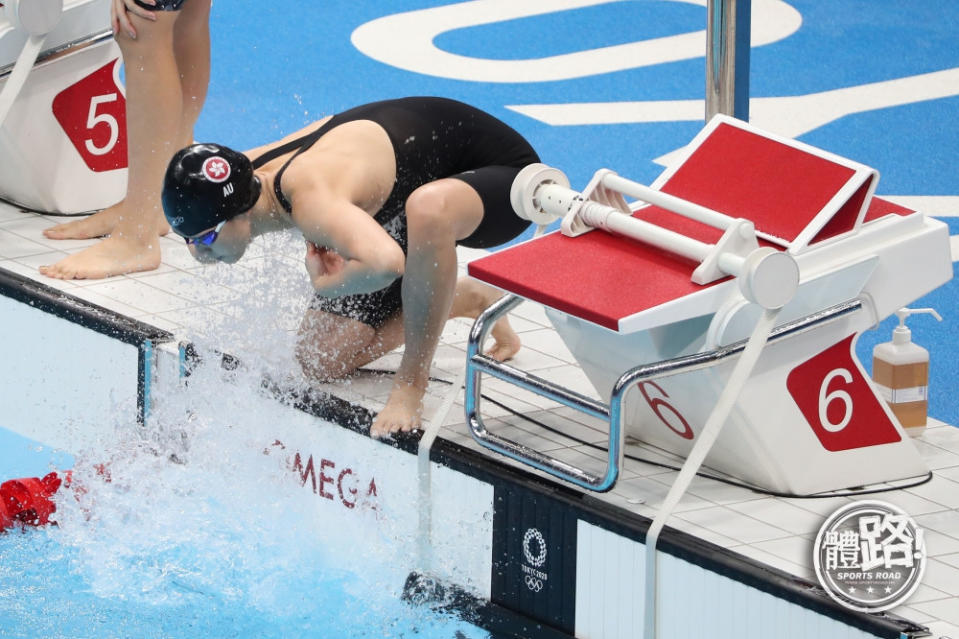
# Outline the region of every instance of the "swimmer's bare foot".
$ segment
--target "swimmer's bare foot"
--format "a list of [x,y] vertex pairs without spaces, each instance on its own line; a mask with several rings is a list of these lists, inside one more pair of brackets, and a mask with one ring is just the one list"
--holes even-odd
[[[125,210],[124,202],[122,201],[114,205],[83,218],[60,224],[43,230],[43,235],[50,239],[88,239],[102,237],[111,234],[125,215],[130,215]],[[166,235],[170,229],[169,225],[161,215],[156,221],[159,235]]]
[[145,244],[119,237],[111,236],[95,245],[67,257],[52,265],[39,267],[40,273],[48,277],[60,279],[99,279],[129,273],[157,269],[161,260],[160,244],[156,236]]
[[88,239],[105,236],[110,234],[123,214],[123,202],[114,205],[83,218],[60,224],[43,230],[43,236],[52,239]]
[[486,350],[485,354],[496,361],[504,362],[512,358],[521,349],[521,342],[519,336],[513,329],[509,323],[508,318],[504,316],[494,324],[491,330],[491,334],[494,339],[494,343],[492,347]]
[[423,410],[423,397],[426,391],[415,386],[406,384],[396,384],[393,389],[385,407],[378,414],[374,420],[370,434],[372,438],[379,439],[388,438],[399,432],[410,432],[420,428]]
[[[474,279],[465,277],[457,282],[456,294],[451,316],[475,318],[503,295],[502,291],[486,285]],[[493,325],[490,333],[494,340],[493,346],[486,350],[485,354],[496,361],[503,362],[512,358],[521,349],[521,340],[510,324],[505,315]]]

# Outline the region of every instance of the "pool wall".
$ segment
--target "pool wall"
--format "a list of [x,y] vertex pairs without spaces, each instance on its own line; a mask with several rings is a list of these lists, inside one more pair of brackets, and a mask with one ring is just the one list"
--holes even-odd
[[0,268],[0,323],[5,337],[0,344],[0,386],[3,390],[5,427],[61,450],[76,451],[111,436],[118,420],[142,422],[145,414],[153,352],[156,345],[173,338],[166,332],[117,314]]

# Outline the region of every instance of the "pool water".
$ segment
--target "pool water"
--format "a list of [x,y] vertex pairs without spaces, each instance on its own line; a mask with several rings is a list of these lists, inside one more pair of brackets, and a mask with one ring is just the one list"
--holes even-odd
[[227,543],[223,549],[232,555],[235,565],[216,565],[202,549],[185,542],[149,556],[123,552],[94,568],[89,563],[89,551],[63,542],[59,531],[50,529],[0,536],[0,637],[20,638],[59,637],[75,639],[114,637],[156,638],[285,637],[417,637],[423,639],[487,637],[486,633],[468,624],[401,603],[392,593],[376,592],[348,571],[333,567],[318,556],[301,556],[297,564],[274,565],[271,556],[258,554],[260,549]]
[[[304,500],[295,479],[277,456],[263,454],[255,411],[239,404],[225,415],[183,417],[181,404],[178,429],[189,432],[189,447],[182,447],[182,436],[144,438],[142,427],[118,428],[114,441],[73,455],[57,452],[0,427],[0,481],[23,476],[41,476],[53,468],[73,468],[75,489],[58,492],[56,526],[0,534],[0,638],[64,637],[209,638],[232,637],[408,637],[444,639],[489,637],[487,633],[465,622],[400,600],[400,591],[409,571],[413,543],[393,538],[372,520],[373,513],[350,512],[351,520],[338,521],[330,513],[311,509],[316,500]],[[109,481],[95,469],[102,462],[109,468]]]

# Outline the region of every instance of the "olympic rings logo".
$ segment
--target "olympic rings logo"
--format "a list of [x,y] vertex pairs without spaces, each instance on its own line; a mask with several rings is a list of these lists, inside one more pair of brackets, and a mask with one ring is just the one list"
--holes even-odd
[[543,590],[544,585],[542,580],[531,575],[525,575],[525,583],[528,589],[532,591],[537,593]]

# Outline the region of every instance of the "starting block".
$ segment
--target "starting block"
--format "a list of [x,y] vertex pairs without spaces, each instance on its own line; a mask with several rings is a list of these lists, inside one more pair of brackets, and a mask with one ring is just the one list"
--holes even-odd
[[[761,488],[789,494],[806,495],[921,476],[929,472],[899,423],[872,385],[854,351],[858,336],[887,316],[949,280],[952,275],[948,228],[943,223],[874,196],[878,175],[875,170],[802,143],[773,135],[726,116],[715,116],[690,144],[686,157],[647,188],[602,169],[581,194],[570,189],[563,173],[540,164],[525,169],[513,185],[512,202],[520,216],[542,224],[562,217],[562,229],[469,263],[469,275],[514,294],[476,321],[468,354],[467,417],[475,439],[489,447],[592,490],[608,490],[615,482],[626,435],[682,456],[688,456],[725,389],[749,337],[762,320],[770,322],[762,351],[741,387],[705,460],[706,467]],[[479,409],[480,374],[491,374],[611,422],[609,468],[605,477],[597,477],[486,432]],[[598,402],[480,355],[477,346],[493,321],[523,298],[539,303],[605,403]]]
[[124,93],[120,79],[120,53],[109,24],[110,0],[14,0],[0,3],[0,167],[0,197],[24,208],[47,212],[68,213],[94,211],[119,201],[125,193],[127,158]]

